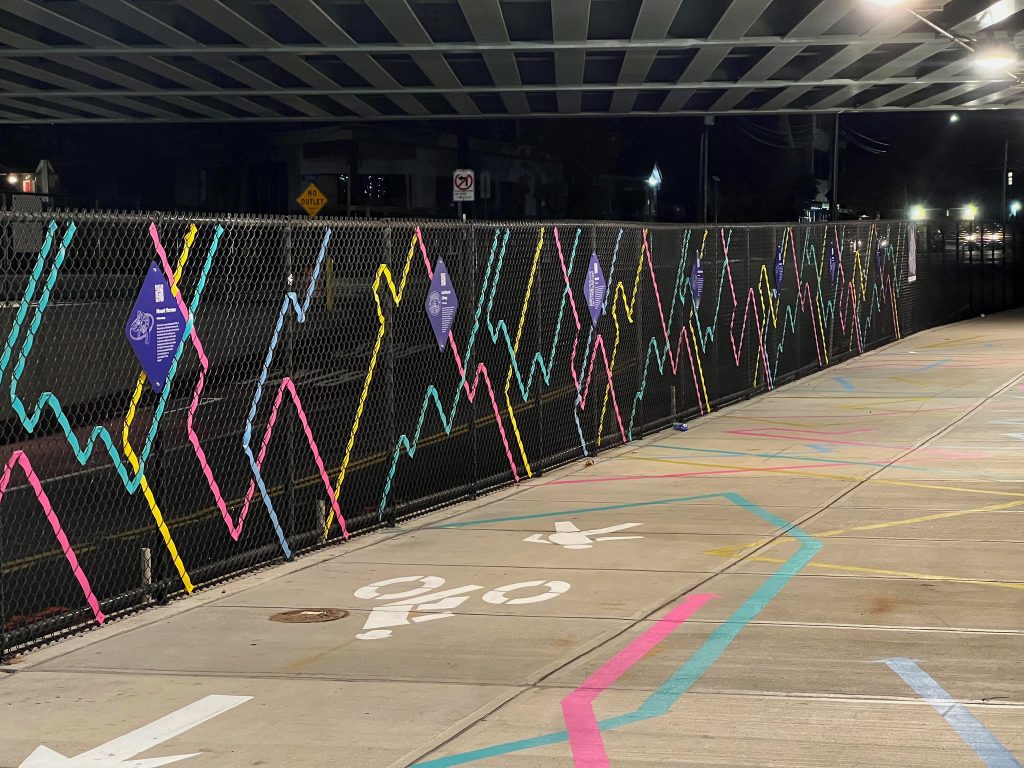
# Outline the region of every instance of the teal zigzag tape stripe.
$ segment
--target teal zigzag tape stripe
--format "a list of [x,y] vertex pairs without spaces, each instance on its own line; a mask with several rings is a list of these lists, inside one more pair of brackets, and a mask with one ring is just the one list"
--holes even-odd
[[[198,280],[189,309],[189,317],[173,357],[165,386],[159,398],[145,442],[138,456],[138,468],[134,473],[130,472],[107,429],[101,426],[95,426],[83,446],[68,419],[57,396],[48,390],[39,396],[31,414],[18,394],[17,389],[31,353],[35,337],[40,327],[54,288],[77,228],[73,222],[68,224],[52,266],[37,302],[36,309],[14,366],[10,386],[11,405],[23,426],[30,434],[34,432],[47,408],[53,413],[78,461],[84,466],[89,460],[98,441],[102,443],[127,491],[132,494],[138,489],[173,387],[175,376],[185,342],[189,337],[224,227],[218,226]],[[32,301],[57,229],[56,222],[51,222],[46,239],[41,249],[13,328],[8,339],[8,345],[0,362],[0,370],[10,362],[9,352],[14,346],[27,313],[27,307]]]

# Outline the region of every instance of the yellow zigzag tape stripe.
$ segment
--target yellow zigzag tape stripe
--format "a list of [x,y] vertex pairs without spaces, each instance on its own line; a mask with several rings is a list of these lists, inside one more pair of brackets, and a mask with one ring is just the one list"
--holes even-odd
[[[541,226],[532,264],[525,297],[520,316],[513,346],[513,354],[517,356],[534,283],[537,267],[544,242],[545,228]],[[510,398],[510,386],[514,369],[510,366],[506,380],[504,391],[505,398],[514,434],[523,460],[524,466],[528,476],[532,478],[532,469],[528,459]],[[512,365],[518,364],[516,359]]]
[[620,328],[617,311],[620,297],[630,325],[634,322],[633,315],[645,253],[648,241],[648,231],[645,227],[642,231],[642,239],[633,287],[632,296],[627,303],[624,286],[621,280],[617,283],[612,312],[615,328],[615,338],[606,387],[603,399],[596,444],[600,448],[607,405],[612,386],[616,359],[620,338]]
[[[396,289],[392,274],[387,264],[380,264],[378,268],[372,288],[375,300],[379,326],[378,332],[351,429],[334,492],[334,499],[340,502],[340,492],[346,476],[365,405],[374,376],[380,352],[386,332],[386,320],[381,301],[380,291],[382,280],[386,282],[396,308],[401,304],[417,242],[417,235],[413,234],[399,285]],[[325,541],[328,536],[335,518],[333,508],[329,514],[323,533]]]
[[[185,589],[190,594],[194,588],[188,573],[179,555],[158,503],[145,475],[143,473],[140,487]],[[130,428],[134,421],[147,379],[145,372],[140,372],[130,405],[128,409],[122,431],[122,441],[125,455],[136,473],[139,469],[139,460],[130,443]],[[178,283],[189,257],[191,248],[197,233],[196,225],[191,225],[185,236],[182,251],[173,276],[172,295],[179,295]]]

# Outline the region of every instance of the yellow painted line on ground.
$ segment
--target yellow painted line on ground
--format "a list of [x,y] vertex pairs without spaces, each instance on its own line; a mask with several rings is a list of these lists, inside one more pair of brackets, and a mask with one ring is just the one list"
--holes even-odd
[[[950,511],[885,522],[874,523],[822,532],[814,532],[813,535],[818,538],[834,537],[862,531],[878,530],[958,517],[1004,510],[1024,506],[1024,500],[1020,500],[965,510]],[[726,557],[739,557],[744,551],[761,547],[770,548],[793,540],[786,536],[775,540],[767,539],[740,545],[734,545],[707,550],[703,554]]]
[[978,335],[926,345],[921,349],[932,349],[950,347],[968,343],[974,340],[986,338],[982,333]]
[[[1024,493],[952,486],[948,486],[914,482],[883,479],[874,477],[869,478],[831,473],[823,473],[795,470],[773,469],[769,467],[760,467],[765,472],[823,479],[832,479],[853,482],[867,482],[900,487],[907,487],[950,492],[970,493],[1018,498],[1024,498]],[[622,456],[620,460],[645,461],[696,466],[704,466],[714,469],[746,469],[757,472],[758,467],[709,464],[675,459],[653,458],[645,458],[641,456]],[[792,456],[787,457],[776,457],[779,459],[794,460]],[[835,463],[842,464],[842,459],[838,458]],[[827,466],[823,461],[823,466]]]
[[[806,567],[882,576],[887,576],[941,582],[971,584],[1017,590],[1024,590],[1024,583],[1005,582],[983,579],[977,579],[912,572],[824,563],[812,561]],[[782,564],[788,561],[780,558],[760,557],[750,557],[748,561],[776,564]]]

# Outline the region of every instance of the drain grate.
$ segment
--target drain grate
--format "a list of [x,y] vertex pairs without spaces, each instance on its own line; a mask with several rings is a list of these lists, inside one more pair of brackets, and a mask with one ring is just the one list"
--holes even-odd
[[269,617],[271,621],[283,623],[320,623],[334,621],[343,618],[348,615],[348,611],[337,609],[302,609],[284,612],[273,615]]

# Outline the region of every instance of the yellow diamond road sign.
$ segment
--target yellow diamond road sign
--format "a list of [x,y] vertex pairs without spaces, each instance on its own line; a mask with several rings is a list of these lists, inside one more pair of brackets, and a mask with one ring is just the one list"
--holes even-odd
[[328,201],[326,197],[314,183],[310,183],[308,187],[303,191],[297,199],[298,203],[307,213],[311,217],[316,216],[322,209]]

